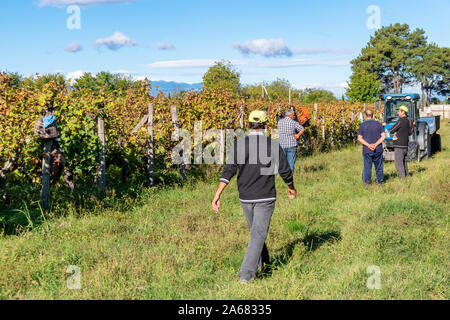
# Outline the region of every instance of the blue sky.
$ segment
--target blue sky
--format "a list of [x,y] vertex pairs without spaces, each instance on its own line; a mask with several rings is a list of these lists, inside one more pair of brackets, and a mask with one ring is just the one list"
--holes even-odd
[[[152,80],[161,80],[193,83],[200,82],[204,73],[215,60],[230,60],[242,74],[242,83],[252,83],[274,80],[278,77],[288,79],[296,88],[321,87],[329,89],[338,94],[342,93],[351,73],[349,61],[356,56],[374,32],[367,27],[367,22],[371,15],[366,9],[373,4],[379,8],[381,25],[387,25],[398,22],[407,23],[413,28],[420,27],[425,30],[429,40],[441,46],[450,46],[450,0],[419,1],[415,0],[332,0],[305,1],[301,0],[240,0],[217,1],[213,0],[19,0],[5,0],[1,2],[0,36],[0,69],[28,75],[59,72],[73,78],[84,72],[112,71],[124,73],[136,78],[148,77]],[[70,4],[80,5],[80,30],[67,29],[67,20],[73,15],[66,12]]]

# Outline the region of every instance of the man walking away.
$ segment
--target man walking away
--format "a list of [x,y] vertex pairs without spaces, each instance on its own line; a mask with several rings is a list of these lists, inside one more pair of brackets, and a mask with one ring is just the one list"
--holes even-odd
[[366,110],[364,114],[364,122],[360,127],[358,133],[358,140],[363,146],[363,181],[366,186],[371,185],[372,163],[375,167],[376,175],[378,184],[382,186],[384,182],[383,161],[383,149],[382,144],[386,137],[386,133],[384,132],[384,128],[381,123],[373,119],[373,112],[370,110]]
[[275,168],[276,166],[281,177],[288,186],[288,194],[290,199],[295,199],[296,195],[293,179],[293,175],[286,158],[277,141],[268,137],[263,133],[267,123],[267,114],[263,111],[255,111],[250,114],[249,120],[252,131],[248,136],[237,140],[234,144],[223,171],[216,194],[212,202],[212,208],[217,214],[220,207],[220,199],[222,192],[238,172],[237,182],[239,197],[250,231],[250,240],[239,273],[241,283],[246,284],[255,278],[258,267],[262,268],[264,263],[269,263],[268,251],[265,243],[271,219],[275,206],[276,197],[275,180]]
[[278,123],[279,139],[281,147],[287,158],[290,167],[292,172],[294,172],[297,153],[298,140],[305,130],[299,123],[294,120],[295,114],[294,110],[289,110],[284,113],[284,117]]
[[407,156],[409,140],[409,136],[411,132],[410,122],[408,119],[408,113],[409,111],[407,106],[402,105],[397,112],[399,119],[395,125],[391,128],[390,132],[393,136],[394,144],[395,168],[397,169],[399,178],[402,179],[406,178],[409,174],[407,162]]

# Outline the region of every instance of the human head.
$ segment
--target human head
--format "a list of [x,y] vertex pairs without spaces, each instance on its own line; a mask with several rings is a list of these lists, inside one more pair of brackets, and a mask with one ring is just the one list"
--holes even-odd
[[364,117],[366,121],[372,119],[373,119],[373,117],[374,115],[372,110],[366,110],[364,113]]
[[406,117],[408,116],[409,110],[407,106],[405,105],[401,105],[397,112],[397,115],[400,117]]
[[265,129],[268,120],[266,112],[257,110],[255,111],[254,111],[250,114],[249,119],[250,129],[254,130],[259,129]]
[[284,112],[284,116],[287,117],[292,118],[290,119],[294,119],[295,115],[295,113],[293,109],[288,109],[288,110]]

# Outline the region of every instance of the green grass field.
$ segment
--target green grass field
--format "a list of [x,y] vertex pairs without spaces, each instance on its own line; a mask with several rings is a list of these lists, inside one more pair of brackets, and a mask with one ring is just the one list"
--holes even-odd
[[[215,215],[210,207],[217,185],[216,181],[166,189],[138,189],[136,198],[123,197],[115,199],[106,208],[99,204],[96,209],[83,210],[67,205],[64,214],[53,215],[19,233],[0,236],[0,299],[449,299],[449,269],[450,125],[443,123],[441,130],[444,151],[421,163],[410,163],[411,177],[406,181],[399,181],[393,163],[385,165],[386,185],[382,188],[375,185],[366,190],[361,181],[362,165],[361,146],[349,147],[342,150],[299,159],[295,174],[298,199],[288,200],[286,186],[277,178],[278,199],[267,242],[273,263],[271,272],[262,276],[247,286],[240,285],[237,275],[247,245],[249,234],[238,199],[235,179],[226,190],[221,201],[221,214]],[[66,282],[70,275],[66,271],[69,265],[79,266],[81,274],[81,290],[68,290]],[[369,266],[378,266],[380,270],[381,289],[369,289],[366,283],[371,274],[366,272]]]

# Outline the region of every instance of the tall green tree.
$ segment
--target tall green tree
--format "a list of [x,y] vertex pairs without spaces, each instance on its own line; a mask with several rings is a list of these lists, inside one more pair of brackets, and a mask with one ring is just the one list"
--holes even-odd
[[218,61],[203,75],[203,83],[204,87],[212,89],[216,88],[220,88],[231,89],[234,93],[238,94],[241,90],[240,77],[240,72],[236,70],[234,66],[228,61]]
[[[264,86],[267,91],[267,94],[264,90],[264,95],[271,99],[275,100],[279,98],[289,98],[289,92],[291,89],[291,96],[297,96],[300,92],[299,90],[293,89],[291,83],[286,79],[281,78],[277,78],[276,80],[268,83],[264,83]],[[254,98],[258,98],[262,96],[262,83],[255,83],[257,84],[252,84],[244,86],[242,92],[243,90],[243,95],[248,97]]]
[[[275,100],[279,98],[289,98],[289,91],[293,100],[296,99],[304,103],[325,102],[331,102],[337,100],[332,92],[324,89],[314,88],[308,88],[303,90],[292,88],[291,83],[287,79],[277,78],[276,80],[268,83],[264,83],[264,86],[267,91],[264,95],[270,99]],[[253,84],[244,86],[243,91],[244,96],[251,98],[258,98],[262,96],[262,84]]]
[[331,91],[325,89],[315,88],[305,88],[307,89],[301,91],[298,96],[299,100],[304,103],[310,103],[323,102],[327,103],[332,102],[337,100],[337,99]]
[[362,50],[359,56],[351,61],[353,73],[359,73],[363,72],[370,73],[374,73],[381,82],[382,86],[381,88],[382,92],[387,92],[392,90],[396,93],[401,93],[404,85],[412,84],[414,81],[408,62],[416,55],[420,53],[421,48],[426,47],[426,41],[425,32],[421,29],[417,29],[412,32],[407,24],[401,24],[397,24],[384,27],[376,31],[366,46]]
[[434,44],[430,44],[421,50],[420,53],[411,59],[411,70],[421,87],[423,100],[426,95],[426,104],[430,106],[432,94],[435,93],[444,95],[448,95],[448,85],[450,78],[450,52],[449,48],[441,48]]
[[48,83],[53,82],[62,87],[66,86],[66,80],[63,74],[58,73],[56,74],[48,74],[40,75],[36,74],[36,76],[28,77],[24,78],[21,84],[24,86],[36,87],[40,90],[42,90]]
[[90,73],[84,73],[83,76],[75,80],[73,87],[77,90],[81,90],[82,88],[86,88],[98,93],[101,88],[106,92],[124,92],[128,89],[136,85],[133,80],[121,74],[113,74],[109,72],[99,72],[95,76]]
[[281,78],[277,78],[277,79],[269,84],[270,85],[265,88],[269,91],[268,92],[272,99],[277,99],[282,97],[287,98],[289,97],[289,93],[291,89],[291,95],[295,94],[290,82],[286,79]]
[[355,73],[351,76],[349,86],[347,90],[346,89],[346,94],[352,102],[357,102],[372,103],[376,101],[381,89],[381,81],[377,79],[376,74],[366,72],[362,71],[364,72]]

